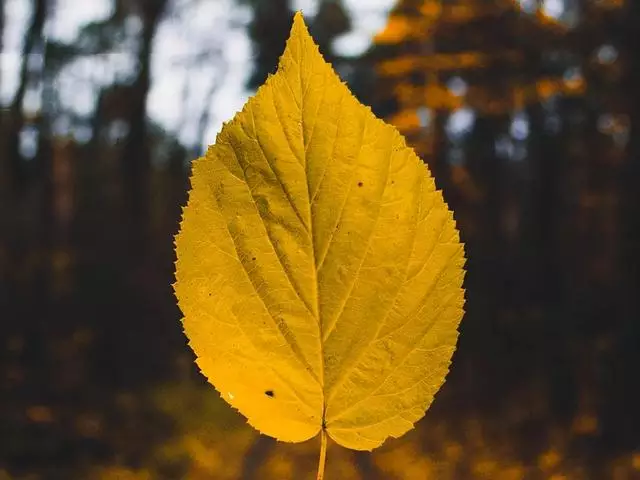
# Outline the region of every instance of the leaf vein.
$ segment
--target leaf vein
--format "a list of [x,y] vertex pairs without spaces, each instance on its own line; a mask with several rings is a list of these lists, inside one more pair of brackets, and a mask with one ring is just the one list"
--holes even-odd
[[330,162],[333,163],[335,156],[335,150],[337,145],[337,141],[339,136],[340,127],[340,123],[342,118],[342,110],[345,97],[346,99],[346,94],[342,93],[340,103],[338,114],[338,121],[336,127],[336,133],[333,139],[332,144],[331,151],[331,155],[328,161],[324,162],[325,167],[322,173],[320,180],[317,184],[316,189],[311,198],[310,206],[314,205],[321,186],[324,181],[327,172],[330,166]]
[[[360,262],[355,273],[355,276],[349,288],[347,293],[344,297],[339,310],[335,316],[327,331],[323,335],[323,341],[326,341],[335,328],[339,320],[350,297],[354,287],[359,278],[363,264],[367,258],[374,235],[375,229],[379,222],[382,208],[379,208],[369,237]],[[387,168],[385,176],[385,180],[388,176],[391,164],[391,159],[390,157],[387,163]],[[391,158],[392,154],[389,155]]]
[[[271,95],[271,99],[274,106],[274,109],[278,118],[278,123],[281,130],[287,142],[287,144],[291,153],[301,166],[303,165],[304,159],[299,157],[296,153],[294,149],[290,139],[286,132],[285,132],[283,119],[280,113],[275,97],[275,95]],[[257,137],[257,131],[256,133],[256,139]]]
[[[336,381],[332,387],[331,393],[329,397],[329,401],[333,398],[339,388],[353,370],[353,366],[357,365],[360,360],[367,350],[365,347],[353,361],[351,369],[343,369],[340,375],[337,377]],[[397,291],[395,296],[392,301],[389,302],[390,306],[383,319],[379,322],[376,333],[376,340],[378,334],[386,323],[389,314],[395,305],[402,289],[402,285]],[[417,237],[419,221],[416,216],[416,224],[414,227],[414,236],[412,242],[412,254],[415,247]],[[420,208],[424,203],[424,195],[422,194],[425,182],[424,179],[420,184],[420,192],[419,196]],[[405,267],[405,275],[408,269],[411,259],[411,255]]]
[[397,363],[382,380],[380,384],[360,399],[352,404],[334,417],[330,420],[334,421],[342,417],[347,413],[366,400],[375,395],[375,393],[379,391],[404,363],[410,354],[414,351],[421,340],[429,333],[449,304],[449,302],[456,296],[452,294],[438,309],[433,319],[423,333],[417,337],[412,346],[408,348],[404,355],[399,360]]
[[[341,206],[338,217],[338,222],[336,223],[336,227],[332,230],[331,234],[321,255],[320,263],[317,268],[318,272],[321,270],[327,255],[334,236],[343,214],[350,193],[352,189],[353,182],[350,181],[347,193]],[[358,155],[358,159],[361,153],[366,132],[368,120],[370,119],[366,115],[364,118],[363,128]],[[355,174],[357,168],[354,166],[352,174],[352,178]]]
[[[318,120],[318,113],[322,107],[324,103],[326,97],[326,93],[327,89],[326,88],[327,76],[325,75],[323,79],[323,91],[321,100],[316,110],[316,111],[310,133],[309,138],[305,146],[305,156],[307,152],[313,138]],[[305,91],[305,98],[306,96],[306,89]]]
[[296,206],[290,194],[282,182],[281,178],[275,171],[274,167],[269,158],[259,138],[259,136],[255,126],[255,117],[252,108],[249,108],[249,113],[250,113],[254,128],[255,137],[249,136],[250,139],[254,140],[257,144],[260,150],[262,155],[277,181],[281,189],[299,220],[302,225],[308,234],[308,228]]
[[[308,372],[318,381],[318,379],[313,370],[304,357],[300,348],[296,341],[288,337],[283,330],[283,326],[275,319],[269,308],[260,294],[258,289],[254,283],[252,277],[247,270],[242,262],[240,262],[245,273],[249,279],[258,297],[262,302],[269,315],[294,354],[297,360],[303,364]],[[290,277],[290,273],[283,263],[267,230],[266,236],[278,259],[281,266],[287,277],[292,288],[302,303],[313,316],[312,312],[308,305],[303,300]],[[232,240],[237,253],[237,246],[233,236],[226,225],[227,231]],[[238,157],[235,146],[229,142],[237,162]],[[245,177],[245,183],[247,183]]]

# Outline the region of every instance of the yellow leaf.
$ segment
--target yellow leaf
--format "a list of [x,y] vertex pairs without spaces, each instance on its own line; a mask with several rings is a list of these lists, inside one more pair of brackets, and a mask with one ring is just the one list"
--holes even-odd
[[355,99],[320,54],[298,12],[277,71],[221,131],[205,156],[194,161],[189,198],[176,240],[176,296],[184,316],[183,325],[202,372],[226,400],[260,432],[284,441],[299,442],[315,437],[323,428],[334,441],[345,447],[367,451],[410,430],[424,414],[444,380],[457,339],[464,298],[462,287],[464,254],[452,216],[427,169],[395,128],[381,121]]

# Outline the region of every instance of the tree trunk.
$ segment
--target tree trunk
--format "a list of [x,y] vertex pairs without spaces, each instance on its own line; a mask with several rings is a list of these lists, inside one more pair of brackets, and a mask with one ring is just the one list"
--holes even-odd
[[33,0],[33,15],[26,33],[21,59],[18,87],[9,108],[7,152],[6,158],[9,181],[14,188],[23,189],[26,184],[26,172],[19,151],[19,142],[20,134],[25,124],[24,114],[22,108],[29,81],[28,58],[34,51],[38,44],[42,42],[42,36],[46,15],[46,0]]
[[640,322],[640,300],[638,296],[640,289],[640,188],[638,184],[640,177],[640,72],[640,63],[637,53],[640,46],[640,3],[636,1],[626,2],[622,31],[622,54],[626,62],[624,80],[620,90],[626,93],[630,124],[629,140],[625,162],[620,168],[619,185],[621,192],[620,212],[621,228],[618,263],[622,272],[619,313],[610,315],[612,320],[618,317],[616,344],[609,354],[609,361],[606,366],[608,399],[610,403],[602,410],[609,415],[604,419],[605,428],[603,441],[612,447],[629,451],[637,446],[638,432],[640,428],[640,413],[636,407],[640,402],[640,384],[631,378],[636,374],[635,369],[640,363]]
[[125,209],[125,215],[128,231],[131,235],[131,246],[134,253],[140,253],[144,247],[147,230],[149,212],[150,148],[148,134],[146,112],[146,103],[151,84],[150,75],[150,65],[152,50],[152,43],[159,20],[166,4],[166,0],[141,0],[139,6],[143,24],[140,42],[140,49],[138,57],[139,69],[138,74],[131,88],[131,106],[128,120],[129,130],[124,143],[122,162],[122,171],[124,187]]

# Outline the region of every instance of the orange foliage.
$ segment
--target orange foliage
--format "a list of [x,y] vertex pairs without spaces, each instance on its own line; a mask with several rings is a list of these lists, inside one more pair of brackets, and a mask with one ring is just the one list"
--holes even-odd
[[396,126],[399,130],[404,132],[413,130],[421,127],[420,120],[418,116],[417,112],[414,108],[414,110],[405,110],[398,112],[390,117],[389,118],[389,122]]
[[486,53],[472,51],[450,54],[416,55],[409,55],[382,61],[377,66],[378,71],[382,76],[393,77],[400,77],[405,76],[417,70],[430,71],[444,71],[486,67],[491,62],[497,59],[506,59],[512,61],[518,61],[521,57],[517,51],[508,51],[499,56],[484,54]]
[[378,44],[398,44],[422,37],[433,23],[420,18],[410,18],[403,16],[395,15],[391,15],[385,28],[374,37],[374,41]]

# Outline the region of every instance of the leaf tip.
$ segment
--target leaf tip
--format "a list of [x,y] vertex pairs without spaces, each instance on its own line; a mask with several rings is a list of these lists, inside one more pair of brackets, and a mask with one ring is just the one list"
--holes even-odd
[[306,26],[304,22],[303,14],[301,10],[299,10],[295,12],[294,17],[294,26]]
[[309,35],[308,27],[307,27],[302,11],[298,10],[294,15],[293,23],[291,31],[291,37],[296,33],[301,34],[305,34]]

